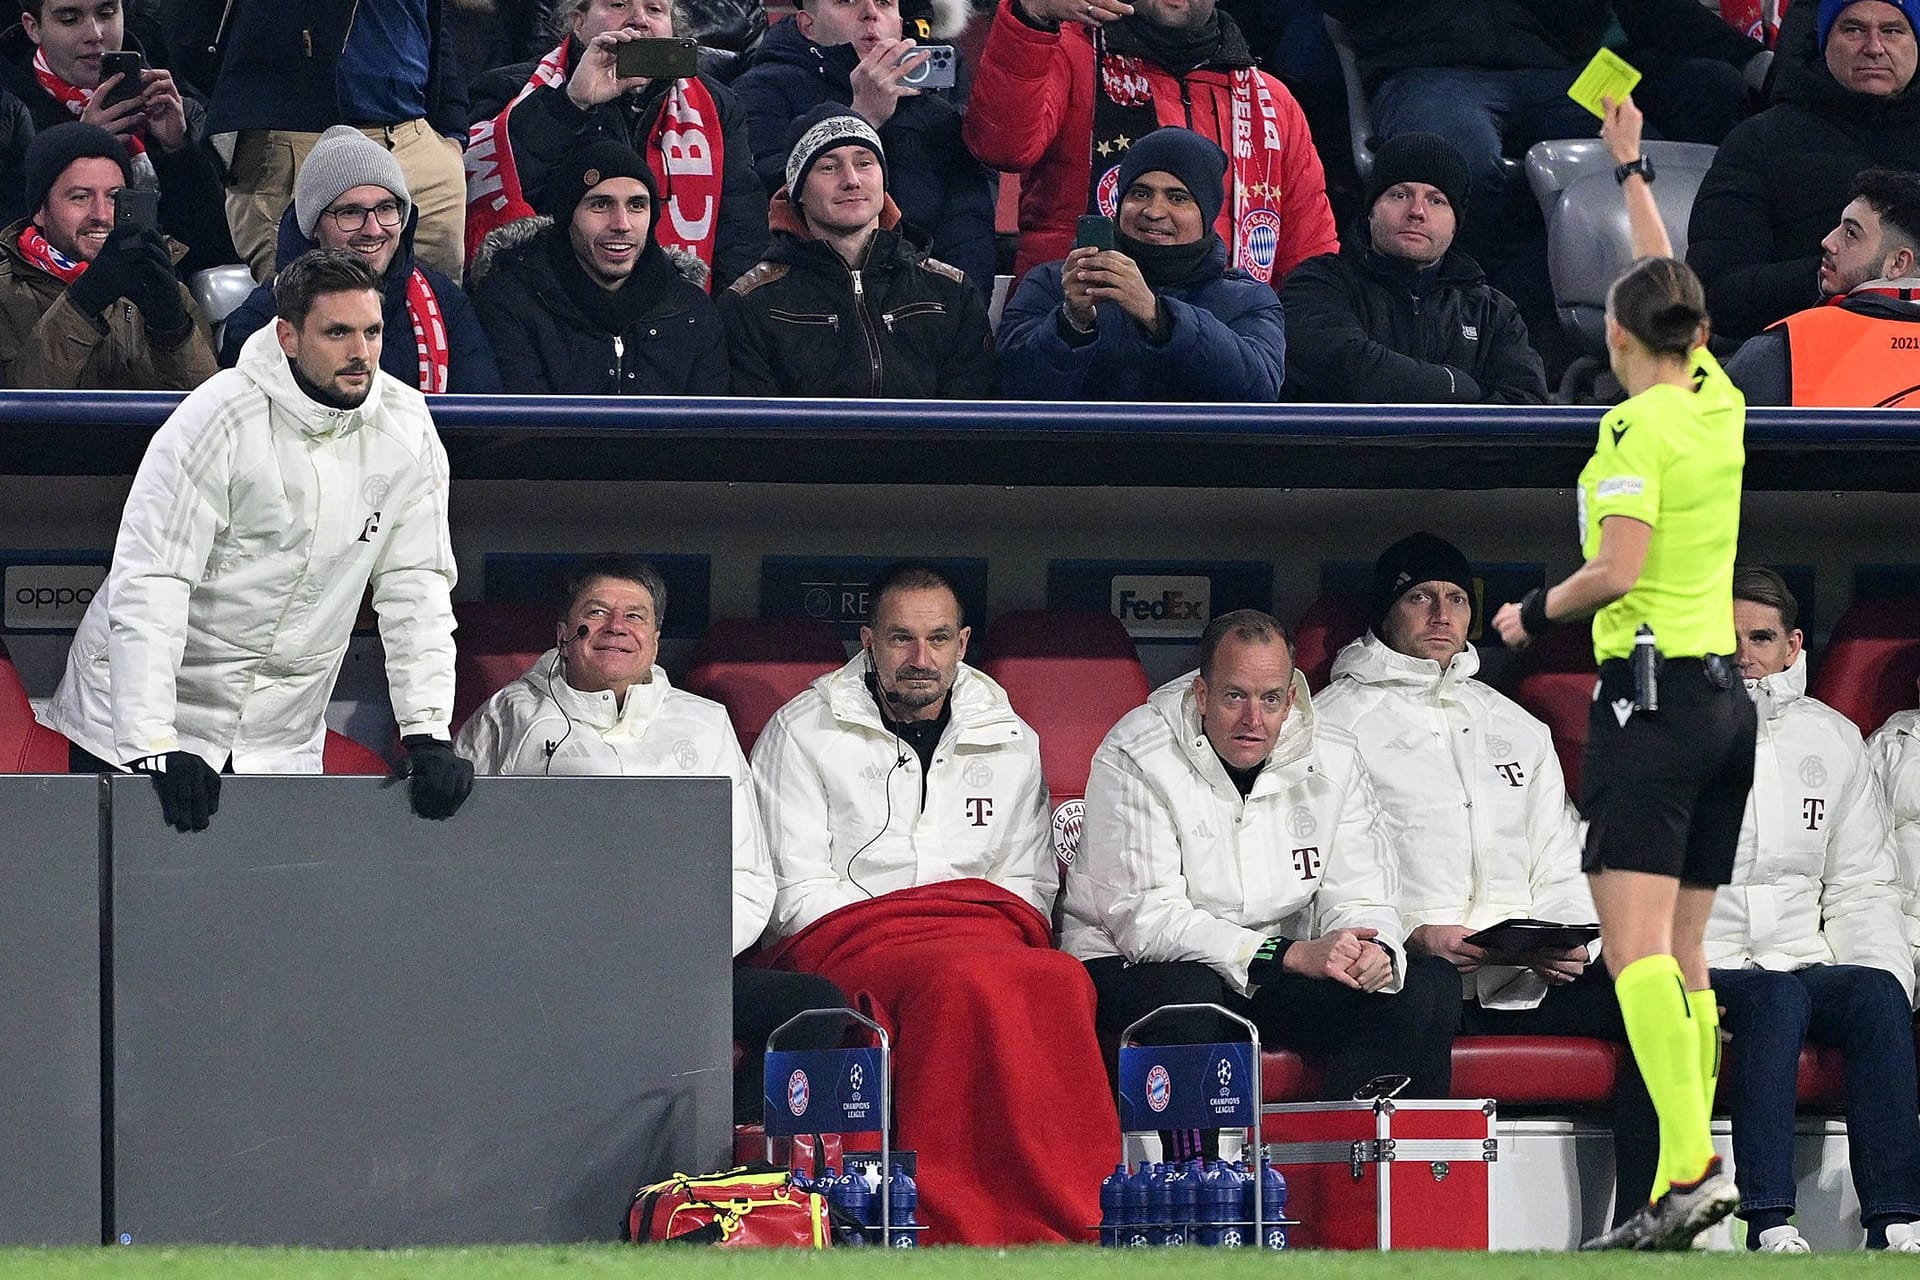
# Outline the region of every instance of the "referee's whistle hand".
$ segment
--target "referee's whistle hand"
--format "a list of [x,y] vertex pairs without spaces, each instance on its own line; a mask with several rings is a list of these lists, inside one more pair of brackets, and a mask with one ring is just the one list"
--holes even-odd
[[1522,649],[1532,640],[1520,622],[1520,606],[1516,603],[1510,602],[1503,605],[1494,616],[1492,624],[1506,646],[1513,649]]

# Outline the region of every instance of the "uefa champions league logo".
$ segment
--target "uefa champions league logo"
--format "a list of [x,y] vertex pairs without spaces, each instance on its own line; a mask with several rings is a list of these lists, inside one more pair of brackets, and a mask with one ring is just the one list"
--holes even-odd
[[804,1115],[810,1102],[810,1083],[804,1070],[795,1070],[790,1076],[787,1086],[787,1104],[792,1114],[797,1117]]
[[1232,1062],[1228,1059],[1222,1058],[1217,1065],[1216,1075],[1220,1088],[1220,1095],[1225,1096],[1229,1093],[1233,1074]]
[[1150,1109],[1157,1113],[1165,1111],[1170,1104],[1171,1098],[1171,1082],[1169,1074],[1163,1066],[1156,1064],[1148,1073],[1145,1084],[1146,1102]]
[[863,1067],[859,1062],[855,1062],[850,1068],[848,1078],[850,1087],[855,1097],[857,1097],[863,1085],[864,1076]]

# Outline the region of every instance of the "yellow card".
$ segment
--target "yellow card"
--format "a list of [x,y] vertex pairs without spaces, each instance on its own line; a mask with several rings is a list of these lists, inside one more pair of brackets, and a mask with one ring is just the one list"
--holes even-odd
[[1641,80],[1642,74],[1610,49],[1602,47],[1568,90],[1568,97],[1600,119],[1606,118],[1601,98],[1606,97],[1616,102],[1623,100]]

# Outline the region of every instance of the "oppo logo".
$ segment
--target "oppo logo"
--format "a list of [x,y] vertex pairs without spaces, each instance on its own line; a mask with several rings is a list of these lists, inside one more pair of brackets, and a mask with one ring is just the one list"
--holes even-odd
[[4,626],[11,630],[73,630],[78,626],[94,596],[104,581],[107,571],[103,565],[47,565],[31,564],[7,566],[4,582]]

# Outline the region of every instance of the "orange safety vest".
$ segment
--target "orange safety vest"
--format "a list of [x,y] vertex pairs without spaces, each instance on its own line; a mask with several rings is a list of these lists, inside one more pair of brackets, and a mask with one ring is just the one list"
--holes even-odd
[[1896,320],[1865,315],[1835,304],[1794,313],[1771,328],[1785,328],[1790,355],[1793,406],[1837,407],[1920,407],[1920,321]]

